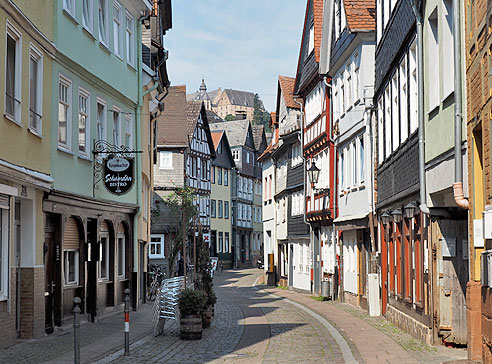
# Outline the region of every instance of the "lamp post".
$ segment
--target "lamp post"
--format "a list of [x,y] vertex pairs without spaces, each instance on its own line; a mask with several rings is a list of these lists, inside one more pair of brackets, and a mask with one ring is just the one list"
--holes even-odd
[[382,222],[384,225],[388,225],[390,221],[391,215],[386,212],[382,214],[381,217]]
[[319,167],[318,169],[314,162],[312,162],[310,167],[307,171],[311,184],[312,188],[318,182],[320,171]]
[[392,215],[394,220],[396,223],[400,223],[402,220],[402,212],[401,208],[397,208],[390,214]]
[[411,202],[406,205],[405,205],[403,209],[406,218],[409,219],[413,218],[417,209],[417,205],[415,203]]

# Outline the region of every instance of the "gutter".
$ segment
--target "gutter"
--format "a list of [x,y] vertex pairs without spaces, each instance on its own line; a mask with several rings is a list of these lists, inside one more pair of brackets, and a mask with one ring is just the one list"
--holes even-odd
[[412,9],[416,18],[417,28],[417,54],[418,91],[418,123],[419,127],[418,132],[419,158],[420,203],[419,208],[422,213],[429,215],[430,211],[426,202],[426,187],[425,164],[425,144],[424,121],[424,88],[423,71],[424,73],[423,64],[423,28],[422,15],[417,7],[417,0],[412,0]]
[[455,29],[453,36],[454,64],[455,75],[454,82],[455,111],[454,126],[455,143],[454,147],[455,169],[455,181],[453,184],[454,199],[457,206],[464,209],[469,209],[469,201],[464,197],[463,188],[463,174],[462,143],[462,94],[461,63],[460,14],[460,2],[457,0],[453,0],[453,22]]

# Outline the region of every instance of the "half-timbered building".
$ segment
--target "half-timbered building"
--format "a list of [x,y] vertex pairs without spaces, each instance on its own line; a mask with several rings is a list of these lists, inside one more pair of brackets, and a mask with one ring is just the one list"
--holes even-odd
[[312,291],[318,293],[320,289],[320,282],[325,274],[327,279],[331,272],[322,272],[321,265],[324,256],[335,256],[335,248],[333,228],[333,220],[335,216],[335,190],[331,188],[335,181],[334,164],[334,146],[332,136],[330,105],[330,95],[328,91],[328,80],[323,77],[319,71],[321,41],[323,24],[323,0],[308,0],[306,11],[294,89],[294,95],[302,99],[303,110],[302,115],[302,136],[303,152],[305,159],[305,170],[314,165],[320,172],[318,182],[307,180],[305,184],[305,208],[306,220],[311,226],[310,256],[312,273],[311,278]]
[[[154,209],[152,229],[152,238],[162,244],[161,252],[166,252],[166,236],[169,237],[177,227],[176,222],[167,221],[173,217],[166,213],[165,200],[168,195],[180,187],[192,187],[195,191],[195,198],[194,202],[198,211],[198,219],[194,223],[204,234],[204,238],[209,240],[210,226],[211,161],[216,155],[204,105],[200,102],[186,101],[186,95],[184,89],[179,87],[171,87],[168,95],[164,101],[165,109],[157,119],[157,150],[158,156],[154,169]],[[151,253],[150,262],[158,263],[160,261],[153,261]]]

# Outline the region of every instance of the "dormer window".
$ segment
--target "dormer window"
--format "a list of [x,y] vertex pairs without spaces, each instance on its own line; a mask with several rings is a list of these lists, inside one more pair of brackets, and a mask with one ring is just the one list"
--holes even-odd
[[314,24],[310,26],[309,33],[309,38],[308,51],[308,55],[312,53],[314,49]]

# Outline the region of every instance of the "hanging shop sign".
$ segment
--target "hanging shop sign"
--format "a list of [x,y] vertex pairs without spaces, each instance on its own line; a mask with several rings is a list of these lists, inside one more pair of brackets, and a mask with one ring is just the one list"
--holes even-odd
[[103,183],[110,192],[117,195],[122,195],[128,192],[132,188],[134,181],[134,158],[109,156],[103,160]]

